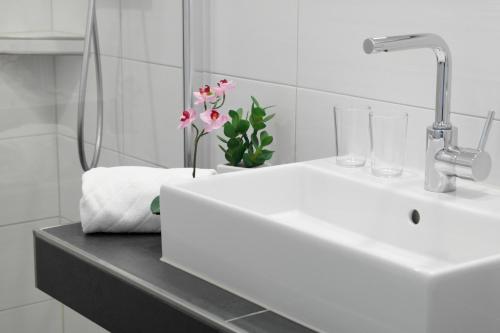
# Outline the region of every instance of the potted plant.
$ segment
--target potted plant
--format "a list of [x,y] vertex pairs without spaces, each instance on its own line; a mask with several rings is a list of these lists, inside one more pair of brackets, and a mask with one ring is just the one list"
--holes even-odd
[[268,149],[268,146],[273,142],[273,138],[268,132],[264,130],[267,126],[266,123],[270,121],[276,114],[267,114],[267,110],[271,107],[262,107],[259,103],[256,98],[252,96],[252,101],[251,110],[244,115],[244,109],[230,110],[228,114],[231,119],[225,123],[223,128],[225,137],[217,136],[221,143],[219,146],[224,153],[227,164],[222,164],[217,166],[217,172],[222,173],[243,170],[246,168],[254,168],[268,165],[268,161],[272,158],[274,151]]

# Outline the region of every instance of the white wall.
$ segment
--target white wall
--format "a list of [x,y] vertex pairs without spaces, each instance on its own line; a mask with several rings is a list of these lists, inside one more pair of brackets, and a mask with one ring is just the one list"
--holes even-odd
[[[61,306],[35,287],[32,230],[38,228],[59,224],[59,209],[56,116],[54,93],[55,89],[53,59],[49,57],[29,56],[12,56],[0,55],[0,311],[0,332],[30,333],[41,332],[61,332],[62,328]],[[52,25],[50,0],[1,0],[0,5],[0,32],[50,30]]]
[[[297,0],[210,0],[209,10],[210,20],[205,38],[211,40],[205,56],[207,60],[205,70],[214,74],[213,81],[221,77],[233,78],[239,85],[238,92],[230,97],[231,105],[249,106],[248,95],[255,94],[267,105],[277,105],[278,116],[275,120],[276,150],[278,163],[319,158],[334,155],[334,133],[331,114],[334,104],[351,101],[371,104],[376,109],[394,109],[409,112],[409,122],[407,167],[422,169],[424,160],[425,126],[432,124],[435,90],[435,58],[430,50],[418,50],[388,54],[366,55],[362,49],[362,42],[366,37],[422,32],[438,33],[449,43],[453,57],[452,102],[452,121],[459,129],[459,141],[460,145],[476,147],[484,117],[490,107],[498,111],[487,149],[493,155],[494,168],[487,182],[500,185],[500,63],[497,55],[500,50],[498,45],[500,6],[495,2],[488,1],[472,2],[444,0],[404,1],[385,0],[381,1]],[[213,145],[212,165],[223,160],[223,155]]]

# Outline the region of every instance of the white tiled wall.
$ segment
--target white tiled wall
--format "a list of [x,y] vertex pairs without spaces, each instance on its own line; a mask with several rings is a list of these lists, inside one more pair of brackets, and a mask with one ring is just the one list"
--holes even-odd
[[51,218],[32,222],[15,224],[8,227],[4,227],[0,229],[0,267],[2,267],[2,273],[0,276],[0,311],[50,299],[47,295],[35,288],[34,267],[34,257],[32,235],[33,229],[57,225],[59,222],[58,218]]
[[39,333],[43,332],[52,333],[62,333],[63,331],[61,306],[58,302],[51,300],[26,305],[22,307],[6,310],[0,312],[0,332],[17,333]]
[[5,32],[41,31],[50,31],[52,26],[51,0],[4,0],[0,2],[0,31]]
[[[205,71],[212,73],[212,82],[221,77],[228,77],[237,81],[239,91],[234,93],[235,103],[246,107],[245,97],[254,94],[261,99],[263,104],[277,104],[280,111],[274,121],[277,156],[273,163],[319,158],[334,155],[334,133],[331,113],[335,104],[347,102],[369,104],[376,109],[393,109],[408,112],[409,120],[407,166],[422,170],[425,144],[425,128],[432,123],[435,93],[436,60],[430,49],[372,55],[363,54],[362,43],[365,38],[374,36],[425,32],[439,33],[449,44],[453,57],[452,100],[452,122],[459,127],[459,144],[475,147],[479,138],[483,118],[489,109],[497,109],[496,119],[500,119],[500,61],[497,56],[500,49],[496,40],[499,33],[500,6],[495,2],[459,2],[448,0],[401,1],[385,0],[374,2],[367,1],[313,0],[284,1],[278,0],[210,0],[205,15],[210,28],[205,30],[203,40],[210,40],[205,44]],[[487,148],[493,157],[494,168],[487,182],[500,186],[500,122],[496,120]],[[222,153],[213,148],[212,164],[223,159]],[[281,109],[287,112],[284,116]]]
[[176,67],[182,67],[182,0],[150,0],[146,1],[128,0],[122,0],[122,29],[123,57],[129,59],[150,63]]
[[[55,88],[53,59],[49,57],[31,56],[12,56],[0,55],[0,268],[0,332],[60,332],[62,327],[61,306],[35,287],[32,230],[59,224],[59,206],[56,118],[54,99]],[[26,29],[34,24],[39,29],[46,29],[51,20],[44,23],[41,17],[17,10],[19,3],[15,6],[13,1],[2,1],[0,5],[0,29]],[[5,26],[4,10],[10,15],[20,15],[20,23]],[[47,8],[49,2],[34,1],[32,8],[40,14]]]

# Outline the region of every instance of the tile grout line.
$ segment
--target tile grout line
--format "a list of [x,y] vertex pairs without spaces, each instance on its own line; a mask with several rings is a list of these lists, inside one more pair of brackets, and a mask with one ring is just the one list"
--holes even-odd
[[229,323],[232,322],[242,319],[247,318],[252,316],[261,314],[267,312],[269,312],[269,310],[265,309],[263,310],[261,310],[244,315],[237,317],[231,319],[226,321],[227,322]]
[[2,309],[0,309],[0,313],[6,311],[14,310],[29,306],[36,305],[43,303],[54,301],[54,299],[50,298],[51,299],[47,299],[33,302],[25,303],[27,304],[17,305],[15,306]]
[[[148,65],[154,65],[171,68],[174,69],[182,69],[182,66],[175,65],[171,64],[167,64],[158,62],[156,62],[149,60],[144,60],[127,57],[122,55],[120,56],[104,53],[101,52],[101,56],[106,57],[124,60],[127,61],[140,63]],[[120,54],[124,51],[120,50]]]
[[57,135],[57,132],[49,132],[45,133],[36,133],[23,135],[15,136],[0,138],[0,142],[4,141],[20,139],[27,138],[39,137],[44,136],[48,136]]
[[117,149],[124,155],[125,149],[125,114],[124,110],[125,108],[124,89],[125,85],[124,83],[125,79],[124,68],[124,51],[123,20],[124,6],[121,0],[118,4],[119,16],[119,37],[120,41],[119,48],[120,57],[119,72],[119,98],[120,102],[118,106],[120,116],[118,122],[120,123],[120,127],[118,129],[118,144]]
[[50,21],[51,31],[54,31],[54,7],[53,0],[50,0]]
[[59,134],[59,114],[58,99],[57,97],[58,89],[56,63],[56,59],[57,58],[53,57],[53,62],[54,84],[54,103],[55,115],[56,137],[56,151],[57,167],[56,165],[57,172],[57,176],[58,198],[58,208],[59,218],[61,215],[61,193],[62,189],[61,184],[61,166]]
[[[156,162],[154,162],[137,157],[126,153],[119,150],[107,147],[103,146],[102,149],[105,150],[109,151],[109,152],[118,154],[122,156],[137,160],[138,161],[150,164],[159,167],[165,168],[166,167]],[[76,140],[76,138],[66,134],[61,133],[59,135],[68,139],[72,140]],[[85,144],[92,145],[95,143],[85,140]]]
[[[56,156],[57,181],[58,197],[58,205],[59,223],[60,225],[61,213],[61,177],[60,166],[61,164],[59,150],[59,125],[58,104],[57,91],[58,93],[56,62],[56,58],[54,55],[52,58],[54,81],[54,88],[53,99],[55,115],[55,124]],[[53,32],[55,27],[54,18],[54,1],[50,0],[51,14],[51,29]],[[61,314],[61,332],[65,333],[64,310],[64,306],[61,302],[60,308]]]
[[[426,110],[430,111],[434,111],[434,108],[411,104],[398,102],[389,100],[380,99],[357,95],[323,89],[304,86],[298,85],[295,86],[291,84],[281,82],[273,81],[268,81],[261,79],[225,73],[217,72],[206,72],[212,75],[225,76],[264,84],[275,85],[292,88],[296,88],[298,90],[305,90],[348,97],[361,99],[369,101],[384,103],[413,108]],[[452,110],[451,114],[483,119],[486,117],[472,114],[468,114],[459,112],[453,112]],[[494,120],[500,122],[500,118]]]
[[5,224],[0,225],[0,229],[2,228],[20,225],[22,224],[26,224],[44,221],[44,220],[57,219],[60,217],[58,216],[49,216],[47,217],[42,217],[34,219],[26,220],[19,221]]
[[296,32],[296,57],[295,80],[295,101],[294,124],[294,150],[293,159],[296,163],[297,159],[298,141],[297,138],[297,126],[298,114],[299,110],[298,107],[299,103],[298,98],[298,90],[299,68],[299,43],[300,21],[300,4],[301,0],[297,0],[297,4],[296,25],[297,25]]

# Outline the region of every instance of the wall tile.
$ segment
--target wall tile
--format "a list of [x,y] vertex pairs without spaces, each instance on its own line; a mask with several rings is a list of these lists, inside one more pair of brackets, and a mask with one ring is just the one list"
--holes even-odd
[[2,156],[2,162],[0,166],[0,202],[2,203],[0,211],[0,225],[49,217],[58,216],[57,158],[56,141],[55,135],[43,135],[39,136],[0,140],[0,156]]
[[295,84],[296,80],[297,45],[297,0],[276,0],[272,1],[262,0],[247,1],[243,0],[212,0],[211,6],[206,14],[210,16],[210,27],[204,38],[210,40],[210,49],[206,50],[211,72],[273,82],[289,84]]
[[[123,122],[121,106],[122,64],[122,60],[114,57],[102,56],[103,82],[104,104],[103,139],[103,146],[115,150],[121,150],[123,146]],[[55,61],[57,89],[57,108],[59,133],[69,136],[76,137],[79,80],[81,61],[81,57],[67,56],[56,57]],[[86,105],[85,132],[85,140],[91,143],[95,143],[96,117],[96,112],[97,108],[96,101],[96,89],[95,74],[92,66],[89,71]]]
[[182,0],[147,0],[143,1],[129,0],[122,0],[122,20],[123,56],[127,58],[142,61],[174,66],[182,66]]
[[58,333],[62,333],[62,313],[60,303],[53,301],[47,301],[4,311],[0,311],[0,332],[17,333],[39,333],[43,332]]
[[[274,137],[274,141],[270,148],[276,151],[270,164],[276,164],[289,163],[295,161],[295,101],[296,89],[293,87],[262,82],[214,75],[212,79],[214,83],[223,78],[234,80],[237,86],[236,89],[227,96],[227,101],[223,111],[227,112],[230,109],[236,109],[240,107],[247,111],[250,110],[251,104],[250,96],[254,95],[263,106],[268,106],[275,105],[268,111],[276,113],[276,117],[270,121],[269,126],[266,130]],[[211,162],[212,167],[219,163],[225,163],[223,152],[218,147],[219,142],[215,135],[210,135],[210,147],[213,159]],[[219,134],[222,134],[222,130],[219,130]]]
[[[0,227],[0,267],[2,267],[2,274],[0,274],[0,310],[49,299],[49,296],[35,288],[34,265],[32,231],[34,229],[51,226],[58,225],[60,221],[56,218],[18,224]],[[2,321],[0,317],[0,327],[2,327]],[[0,329],[3,332],[12,332],[8,330],[5,331]]]
[[335,140],[335,128],[333,118],[333,107],[335,104],[335,95],[331,94],[322,93],[315,91],[303,89],[298,89],[297,96],[297,123],[296,127],[297,155],[297,160],[302,161],[328,157],[336,155]]
[[108,55],[117,57],[121,57],[122,53],[121,4],[121,0],[100,0],[96,2],[97,15],[99,34],[101,54]]
[[2,0],[0,3],[0,31],[5,32],[43,31],[47,31],[51,29],[51,0]]
[[88,0],[52,0],[53,23],[53,27],[55,31],[69,32],[79,34],[84,34],[85,30],[88,5]]
[[123,72],[124,82],[123,98],[124,126],[124,153],[128,155],[167,167],[177,167],[183,165],[183,142],[182,131],[177,129],[179,115],[182,110],[182,73],[180,69],[134,61],[124,60]]
[[68,307],[64,306],[64,333],[104,333],[109,331],[104,329],[99,326]]
[[[96,2],[96,7],[98,26],[101,53],[106,55],[121,56],[121,40],[120,17],[120,0],[100,0]],[[88,0],[52,0],[53,28],[56,31],[69,32],[83,35],[85,33],[88,7]]]
[[25,136],[38,134],[55,133],[54,79],[52,57],[16,56],[0,56],[0,139],[12,137]]
[[434,108],[436,59],[430,50],[417,50],[367,56],[362,50],[362,42],[366,37],[422,32],[432,32],[441,35],[448,43],[453,54],[452,109],[456,113],[482,115],[490,108],[500,109],[500,100],[497,93],[500,89],[500,64],[496,56],[496,44],[490,42],[498,36],[499,28],[500,6],[495,2],[484,3],[480,6],[446,0],[437,2],[429,0],[415,2],[388,0],[373,2],[359,1],[301,0],[299,20],[299,70],[298,81],[300,86],[430,108]]

